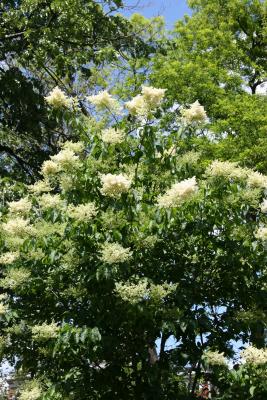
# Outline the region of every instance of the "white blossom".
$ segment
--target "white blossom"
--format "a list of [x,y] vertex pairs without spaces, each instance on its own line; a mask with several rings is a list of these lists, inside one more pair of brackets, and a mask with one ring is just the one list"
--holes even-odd
[[39,400],[42,394],[42,391],[38,383],[36,382],[31,382],[25,386],[23,390],[20,391],[19,400]]
[[17,201],[13,201],[8,203],[9,207],[9,212],[12,214],[28,214],[31,209],[32,205],[31,201],[27,198],[23,198]]
[[159,240],[160,239],[156,236],[158,235],[148,235],[140,240],[140,245],[143,247],[148,249],[152,249]]
[[248,179],[247,181],[249,186],[253,187],[262,188],[264,189],[267,188],[267,176],[260,173],[256,171],[251,171],[248,175]]
[[0,301],[2,301],[7,300],[8,296],[6,292],[5,293],[1,293],[0,296]]
[[259,349],[255,347],[251,346],[249,346],[241,352],[241,356],[244,361],[249,364],[259,365],[267,363],[267,349]]
[[261,205],[261,210],[263,213],[267,213],[267,199],[264,199]]
[[45,254],[41,248],[37,248],[36,250],[27,251],[27,253],[25,255],[28,259],[35,260],[35,261],[40,260],[45,257]]
[[95,216],[97,212],[97,208],[95,204],[93,202],[89,202],[89,203],[77,205],[77,206],[72,205],[68,206],[67,213],[69,217],[74,219],[79,222],[88,222]]
[[59,181],[61,190],[64,192],[66,192],[70,191],[73,187],[73,177],[65,174],[63,174],[62,176],[61,174]]
[[146,86],[142,86],[142,94],[137,95],[131,100],[125,103],[126,108],[128,109],[131,114],[137,116],[141,117],[145,117],[151,112],[155,111],[160,105],[164,97],[165,89],[159,89]]
[[52,189],[48,181],[44,180],[40,180],[34,183],[34,184],[29,186],[30,191],[31,191],[36,194],[38,194],[51,191]]
[[223,366],[227,365],[226,360],[223,353],[219,353],[218,351],[214,351],[208,350],[203,354],[203,358],[209,365],[218,366]]
[[61,170],[66,171],[78,168],[80,165],[79,157],[75,154],[73,150],[67,149],[63,149],[57,154],[53,156],[51,156],[51,160],[55,162],[58,166],[60,171]]
[[35,236],[41,238],[48,236],[55,235],[63,236],[66,228],[66,223],[54,222],[55,223],[49,222],[48,222],[43,219],[44,220],[40,220],[35,224],[34,228],[35,230]]
[[2,264],[9,265],[11,264],[18,259],[19,255],[19,252],[8,252],[1,254],[0,259],[0,263]]
[[36,325],[32,327],[32,335],[35,341],[44,341],[49,339],[56,338],[58,334],[59,328],[55,322],[49,324],[45,323],[44,323],[40,325]]
[[259,227],[255,234],[255,237],[260,240],[264,242],[267,242],[267,227]]
[[150,296],[152,300],[157,302],[161,301],[170,294],[174,292],[177,288],[177,284],[169,283],[164,282],[163,284],[154,284],[150,285]]
[[11,219],[7,221],[8,222],[2,224],[3,231],[8,235],[15,236],[22,236],[29,234],[34,234],[34,229],[33,227],[29,225],[29,220],[20,217],[16,217],[18,218]]
[[149,111],[148,107],[145,101],[143,96],[139,94],[139,95],[136,96],[131,100],[125,103],[126,108],[127,108],[132,115],[139,116],[145,116]]
[[192,165],[197,165],[201,156],[201,153],[199,152],[193,151],[189,151],[185,153],[177,160],[179,164],[183,165],[187,164]]
[[206,176],[217,177],[219,176],[227,178],[244,179],[247,177],[247,169],[243,169],[237,165],[238,164],[234,162],[224,161],[215,160],[210,164],[206,170]]
[[104,143],[113,144],[118,144],[123,142],[125,138],[125,133],[121,130],[116,130],[113,128],[107,128],[109,129],[105,129],[102,133],[101,138]]
[[148,104],[151,110],[152,110],[159,107],[165,95],[166,89],[156,88],[149,86],[142,86],[142,95],[146,104]]
[[194,195],[198,190],[197,182],[196,181],[195,177],[193,177],[177,183],[176,183],[164,194],[159,196],[158,199],[158,206],[161,207],[166,208],[179,206],[181,203]]
[[130,248],[126,248],[122,247],[119,243],[110,243],[106,242],[102,247],[100,259],[104,262],[108,264],[124,263],[125,262],[132,258],[132,252]]
[[132,183],[130,178],[121,174],[117,175],[112,174],[108,173],[110,174],[102,174],[100,178],[102,183],[101,193],[106,196],[113,197],[118,197],[123,193],[127,193]]
[[6,278],[1,279],[1,284],[4,288],[11,289],[15,289],[15,288],[19,287],[25,283],[28,282],[31,275],[30,271],[28,269],[20,267],[21,268],[13,268],[9,269],[5,277]]
[[7,305],[6,305],[1,302],[0,303],[0,315],[1,315],[5,314],[8,308]]
[[78,154],[83,152],[85,148],[84,143],[79,141],[80,142],[78,142],[67,141],[62,144],[62,149],[69,150],[73,151],[73,152]]
[[247,168],[242,168],[238,166],[236,162],[222,161],[214,160],[209,166],[206,171],[206,175],[211,177],[215,176],[221,176],[226,178],[230,178],[242,180],[246,180],[249,187],[258,188],[267,188],[267,176],[260,173]]
[[41,171],[44,176],[54,175],[58,172],[64,170],[69,170],[74,168],[78,168],[80,166],[79,157],[74,153],[79,153],[83,151],[84,147],[83,142],[76,142],[76,143],[68,141],[62,145],[62,150],[57,154],[51,157],[51,159],[46,161],[43,163]]
[[207,116],[204,107],[200,105],[199,101],[194,101],[196,102],[192,103],[188,109],[182,109],[181,111],[182,119],[185,123],[189,124],[193,124],[195,123],[197,124],[205,122],[207,120]]
[[54,175],[59,172],[59,167],[57,163],[51,160],[47,160],[42,164],[41,171],[42,175],[45,176]]
[[121,108],[117,100],[110,95],[107,90],[103,90],[98,93],[99,94],[89,96],[88,95],[87,100],[97,107],[98,109],[103,110],[107,109],[114,112],[119,112]]
[[117,282],[115,285],[115,293],[124,301],[128,302],[132,304],[136,304],[141,301],[148,297],[148,280],[145,278],[140,280],[137,284],[128,282],[125,283],[121,282]]
[[45,97],[46,102],[51,106],[55,108],[69,107],[71,104],[72,103],[70,98],[68,98],[65,94],[59,87],[55,87],[49,94],[49,95]]
[[149,284],[147,278],[142,278],[137,282],[119,282],[115,284],[115,293],[122,298],[122,300],[126,301],[132,304],[136,304],[143,300],[150,300],[154,302],[160,302],[166,298],[169,294],[174,292],[178,286],[175,284],[162,283],[161,285]]
[[64,207],[64,200],[62,200],[59,194],[51,195],[53,194],[47,193],[49,194],[44,194],[38,199],[39,205],[40,205],[42,209],[46,210],[51,208],[55,208],[59,209],[63,207]]

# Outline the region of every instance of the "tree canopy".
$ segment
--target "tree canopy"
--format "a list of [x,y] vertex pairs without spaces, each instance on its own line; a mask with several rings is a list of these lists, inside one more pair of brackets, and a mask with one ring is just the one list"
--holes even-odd
[[[17,366],[36,379],[21,394],[35,390],[46,398],[86,399],[118,397],[122,399],[178,399],[194,394],[202,358],[207,348],[215,348],[229,356],[233,355],[231,339],[249,340],[252,325],[265,318],[266,283],[266,203],[263,190],[267,187],[267,177],[254,170],[240,167],[234,163],[215,161],[209,163],[190,146],[199,131],[206,132],[207,117],[204,108],[197,103],[181,110],[179,117],[173,120],[171,110],[161,110],[165,90],[143,86],[142,93],[123,105],[105,91],[87,98],[98,110],[100,119],[91,122],[90,134],[85,142],[65,142],[61,151],[42,164],[43,179],[30,186],[21,198],[13,198],[3,210],[1,233],[3,276],[1,283],[4,290],[1,306],[2,320],[2,354],[12,362],[17,357]],[[53,111],[69,118],[73,100],[56,88],[46,99]],[[196,365],[196,379],[188,392],[185,377],[187,365]],[[170,337],[177,342],[171,350],[165,346]],[[159,354],[155,351],[159,340]],[[77,109],[72,117],[77,119]]]
[[266,342],[267,222],[266,97],[263,92],[266,66],[266,39],[265,2],[258,0],[191,0],[192,14],[177,22],[173,32],[166,32],[162,17],[148,19],[135,13],[128,21],[117,12],[123,9],[122,1],[63,0],[3,1],[0,6],[0,161],[1,183],[0,222],[0,355],[17,370],[19,400],[73,400],[102,399],[182,400],[202,399],[209,383],[212,387],[209,394],[219,400],[243,399],[262,400],[267,396],[266,378],[267,358]]
[[137,35],[130,34],[129,22],[115,12],[121,8],[121,1],[108,1],[98,2],[89,0],[65,1],[2,1],[0,7],[0,62],[0,107],[1,169],[3,174],[21,179],[28,179],[34,181],[38,176],[38,169],[45,158],[59,150],[58,144],[60,140],[66,140],[66,134],[70,139],[76,136],[75,132],[66,132],[58,127],[55,121],[48,119],[47,108],[43,100],[44,95],[56,85],[60,85],[72,96],[79,94],[79,86],[75,85],[78,75],[86,79],[90,78],[92,66],[101,64],[105,59],[113,60],[119,50],[142,45]]
[[255,94],[266,81],[266,2],[258,0],[249,1],[243,0],[216,1],[200,0],[188,2],[193,8],[193,13],[191,17],[186,16],[183,20],[177,22],[174,33],[171,39],[165,46],[162,56],[156,55],[153,67],[152,82],[156,85],[167,88],[169,97],[181,104],[193,102],[198,99],[206,108],[212,123],[211,129],[217,135],[218,145],[214,146],[215,156],[226,160],[230,158],[249,166],[256,166],[261,172],[266,172],[266,97],[262,94]]

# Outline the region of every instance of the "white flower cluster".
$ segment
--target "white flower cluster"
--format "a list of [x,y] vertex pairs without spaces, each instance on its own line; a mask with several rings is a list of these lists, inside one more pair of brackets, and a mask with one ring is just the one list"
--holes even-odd
[[36,325],[32,327],[32,335],[34,340],[39,341],[45,341],[51,339],[56,338],[58,334],[59,328],[56,323],[54,323],[48,324],[44,323],[40,325]]
[[145,102],[149,105],[151,109],[155,109],[155,108],[159,107],[165,95],[166,89],[156,88],[149,86],[142,86],[142,90],[141,92]]
[[73,151],[73,152],[78,154],[83,152],[85,148],[83,142],[77,142],[67,141],[62,144],[62,149],[69,150]]
[[261,205],[261,212],[266,213],[267,213],[267,199],[264,199]]
[[38,384],[34,382],[29,383],[31,384],[26,385],[24,389],[20,391],[19,400],[39,400],[42,394],[42,391],[39,385],[40,384]]
[[[50,157],[50,160],[46,160],[43,164],[41,170],[42,175],[47,178],[56,174],[62,171],[68,171],[79,168],[80,164],[79,158],[76,154],[80,153],[84,150],[84,146],[82,142],[74,142],[68,141],[62,144],[62,149],[59,153],[55,155]],[[44,187],[43,191],[41,182],[47,182],[45,181],[40,181],[35,184],[37,186],[31,188],[35,193],[48,191],[50,190],[45,190],[46,183],[43,183]],[[49,185],[49,183],[46,184]]]
[[101,193],[106,196],[113,197],[115,198],[120,196],[123,192],[124,193],[128,192],[132,182],[130,178],[121,174],[117,175],[112,174],[108,173],[110,174],[102,174],[100,178],[102,183]]
[[263,189],[267,188],[267,176],[260,173],[256,171],[250,171],[248,174],[248,179],[247,181],[249,186],[259,188],[263,188]]
[[198,190],[197,182],[196,181],[195,177],[193,177],[182,181],[175,184],[164,194],[159,196],[158,199],[158,206],[164,208],[175,207],[179,206],[182,202],[192,197]]
[[100,110],[109,110],[113,112],[118,112],[122,109],[121,108],[117,100],[110,95],[107,90],[103,90],[98,93],[98,94],[89,96],[88,95],[87,100],[94,105]]
[[207,120],[207,116],[204,107],[200,105],[199,101],[194,101],[196,102],[192,103],[188,109],[183,109],[181,110],[182,120],[187,124],[198,124],[203,123]]
[[1,302],[0,303],[0,315],[4,315],[6,312],[8,308],[7,305],[6,305]]
[[140,241],[140,246],[145,248],[148,249],[152,249],[159,240],[160,239],[156,236],[158,235],[149,235],[145,237],[143,237]]
[[101,252],[101,259],[104,263],[111,264],[123,263],[126,262],[131,259],[132,255],[132,250],[131,252],[130,248],[126,248],[122,247],[119,243],[110,243],[106,242],[103,246]]
[[242,168],[238,166],[235,162],[222,161],[214,160],[209,166],[206,170],[206,175],[212,177],[222,176],[222,177],[242,180],[246,180],[248,186],[255,188],[267,188],[267,176],[260,173],[247,168]]
[[247,170],[237,166],[237,163],[232,162],[215,160],[209,166],[206,170],[206,175],[212,177],[216,177],[221,176],[226,178],[230,178],[243,179],[247,177]]
[[132,115],[139,116],[145,116],[148,114],[149,110],[146,104],[142,95],[137,95],[131,100],[125,103],[125,105],[128,110]]
[[38,194],[48,192],[52,190],[52,189],[48,181],[44,180],[40,180],[34,183],[34,184],[29,186],[30,191],[36,194]]
[[267,227],[259,227],[255,234],[255,237],[260,240],[264,242],[267,242]]
[[59,209],[63,207],[64,206],[64,202],[61,198],[59,194],[52,195],[48,193],[49,194],[43,194],[38,200],[38,201],[40,205],[43,210],[54,209]]
[[1,254],[0,259],[0,263],[2,264],[9,265],[11,264],[18,259],[19,255],[19,252],[8,252]]
[[8,220],[7,222],[2,224],[2,227],[5,234],[12,236],[17,236],[22,237],[25,235],[32,235],[36,232],[34,232],[34,228],[30,225],[29,224],[29,220],[20,217],[16,217],[16,218]]
[[225,366],[227,365],[226,360],[223,353],[220,353],[217,351],[206,350],[202,357],[205,361],[207,364],[215,366]]
[[42,163],[41,171],[42,175],[46,177],[46,176],[53,175],[57,174],[59,171],[59,167],[57,163],[51,160],[47,160]]
[[8,203],[9,207],[9,212],[12,214],[27,214],[31,209],[32,205],[29,199],[27,198],[23,198],[17,201],[13,201]]
[[34,227],[35,229],[35,236],[39,238],[43,238],[43,237],[56,235],[63,236],[66,228],[66,223],[62,223],[56,222],[54,223],[45,221],[44,218],[36,223]]
[[150,286],[150,295],[151,299],[158,302],[159,301],[161,301],[170,294],[174,292],[177,288],[177,284],[172,284],[174,283],[169,284],[165,282],[166,283],[164,283],[160,285],[154,285],[154,284]]
[[197,165],[201,157],[201,153],[199,152],[193,151],[189,151],[185,153],[178,159],[178,163],[182,165],[187,165],[185,164],[192,165]]
[[141,301],[147,299],[145,300],[151,299],[150,300],[158,302],[163,300],[167,296],[171,293],[175,291],[178,285],[173,284],[169,284],[165,283],[161,285],[149,284],[147,278],[143,278],[136,283],[130,282],[122,283],[124,282],[119,282],[115,284],[115,293],[122,298],[122,300],[126,301],[132,304],[136,304]]
[[37,248],[36,250],[27,251],[26,255],[24,255],[28,258],[27,259],[38,261],[36,260],[42,260],[40,259],[44,258],[45,254],[41,248]]
[[249,346],[241,352],[241,356],[244,361],[249,364],[259,365],[266,364],[267,362],[267,349],[259,349],[255,347],[251,346]]
[[115,292],[122,300],[130,303],[131,304],[136,304],[141,301],[148,297],[148,282],[146,278],[140,280],[137,284],[133,283],[126,282],[126,283],[119,282],[115,284]]
[[30,271],[25,268],[12,268],[10,269],[9,269],[5,277],[6,278],[1,279],[1,285],[6,288],[10,289],[14,289],[21,286],[22,285],[27,282],[28,282],[29,278],[31,275]]
[[73,188],[75,181],[73,180],[73,176],[67,175],[68,174],[64,174],[60,176],[59,181],[60,187],[63,192],[67,192],[71,190]]
[[65,94],[59,87],[55,87],[49,94],[49,95],[45,97],[46,102],[51,106],[55,108],[59,108],[68,107],[70,106],[72,102],[70,98],[68,98]]
[[150,113],[156,110],[161,104],[165,94],[166,89],[162,89],[146,86],[142,86],[142,94],[136,96],[130,101],[125,103],[126,108],[128,109],[131,114],[137,116],[142,117],[146,117]]
[[53,156],[51,156],[51,160],[55,162],[58,167],[58,170],[63,171],[68,171],[74,169],[79,168],[80,164],[79,158],[75,153],[74,151],[67,148],[62,150],[57,154]]
[[74,219],[79,222],[88,222],[95,216],[97,212],[97,208],[95,204],[92,202],[88,202],[90,203],[83,204],[77,205],[79,206],[70,205],[67,210],[67,214],[69,217]]
[[105,129],[102,133],[101,138],[104,143],[113,144],[119,144],[123,142],[125,138],[125,133],[121,130],[116,130],[113,128],[107,128],[109,129]]

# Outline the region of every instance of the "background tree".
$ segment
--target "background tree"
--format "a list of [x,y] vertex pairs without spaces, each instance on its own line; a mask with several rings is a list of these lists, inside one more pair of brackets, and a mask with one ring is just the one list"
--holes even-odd
[[[177,22],[172,38],[165,44],[165,51],[154,58],[152,80],[154,84],[167,88],[171,101],[175,100],[180,104],[191,103],[198,99],[206,108],[212,123],[211,128],[218,144],[213,146],[214,156],[223,159],[231,159],[266,172],[266,126],[266,96],[257,93],[266,80],[266,2],[258,0],[233,0],[225,1],[193,0],[188,2],[192,9],[192,17],[187,16],[182,20]],[[205,149],[206,143],[201,146]]]
[[118,58],[99,71],[99,84],[110,87],[117,93],[127,99],[131,93],[137,93],[142,82],[149,81],[159,86],[168,88],[168,95],[170,102],[180,104],[191,103],[198,99],[207,108],[212,124],[210,128],[215,141],[211,144],[202,138],[198,138],[196,145],[208,157],[215,157],[226,160],[230,158],[252,168],[255,167],[262,172],[266,172],[266,97],[264,93],[266,70],[265,2],[240,0],[227,2],[193,1],[189,2],[192,8],[193,15],[177,22],[174,32],[169,33],[164,30],[164,21],[158,18],[149,20],[139,15],[134,15],[131,20],[134,29],[149,46],[144,53],[144,48],[130,52],[126,49],[118,54]]

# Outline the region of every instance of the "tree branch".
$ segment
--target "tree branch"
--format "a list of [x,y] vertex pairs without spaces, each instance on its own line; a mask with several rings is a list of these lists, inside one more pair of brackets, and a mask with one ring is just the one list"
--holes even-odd
[[27,163],[20,157],[9,147],[5,145],[0,144],[0,152],[4,152],[6,153],[15,159],[17,163],[21,166],[23,170],[33,178],[33,175],[31,171],[27,165]]

